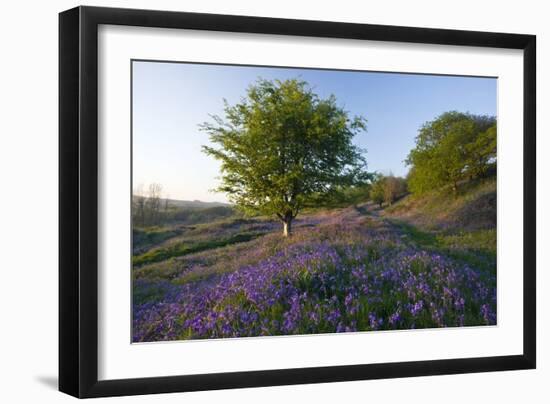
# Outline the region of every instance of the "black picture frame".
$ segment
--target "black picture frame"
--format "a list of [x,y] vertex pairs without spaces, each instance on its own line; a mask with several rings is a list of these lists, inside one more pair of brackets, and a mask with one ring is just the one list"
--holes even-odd
[[[495,371],[536,368],[536,152],[536,36],[527,35],[420,28],[239,16],[109,8],[77,7],[59,14],[59,390],[79,398],[283,385]],[[289,369],[98,381],[98,372],[98,73],[98,28],[100,24],[284,35],[466,46],[519,49],[524,51],[523,103],[524,107],[523,208],[524,227],[523,232],[523,354],[507,356]]]

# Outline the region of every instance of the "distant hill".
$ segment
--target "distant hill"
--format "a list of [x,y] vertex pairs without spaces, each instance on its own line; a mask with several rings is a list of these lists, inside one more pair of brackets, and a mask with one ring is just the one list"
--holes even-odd
[[[180,208],[195,208],[202,209],[216,207],[231,207],[232,205],[227,203],[217,202],[208,202],[197,200],[190,201],[186,200],[182,200],[168,199],[169,206]],[[166,200],[163,198],[162,203],[164,204]]]
[[[161,199],[161,206],[165,205],[166,201],[168,201],[168,205],[171,207],[187,209],[185,208],[202,209],[217,207],[226,207],[231,208],[233,205],[227,203],[219,202],[209,202],[197,200],[188,200],[166,199]],[[134,195],[134,199],[138,196]]]

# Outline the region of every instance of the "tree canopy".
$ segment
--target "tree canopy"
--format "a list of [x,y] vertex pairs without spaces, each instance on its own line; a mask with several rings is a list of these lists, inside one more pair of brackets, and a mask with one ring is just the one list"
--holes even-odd
[[392,174],[385,176],[380,174],[376,174],[372,183],[370,191],[370,200],[377,204],[381,207],[384,202],[390,205],[394,203],[399,197],[401,197],[407,193],[407,184],[405,178],[397,177]]
[[384,180],[384,176],[377,176],[377,177],[373,182],[370,192],[370,199],[381,207],[385,200]]
[[465,179],[479,177],[485,174],[490,167],[496,165],[496,117],[451,111],[441,115],[433,121],[424,124],[417,135],[415,148],[410,151],[406,161],[411,167],[408,184],[410,190],[414,193],[420,193],[450,185],[454,191],[456,191],[458,183]]
[[234,105],[229,105],[224,99],[224,117],[212,116],[213,122],[207,122],[200,126],[209,134],[212,146],[203,146],[203,151],[221,162],[221,183],[217,191],[226,193],[232,202],[245,211],[276,216],[283,222],[284,234],[289,235],[291,222],[303,208],[313,203],[318,204],[339,187],[356,185],[367,178],[366,163],[362,150],[352,143],[354,136],[366,129],[366,120],[362,117],[350,117],[346,111],[338,106],[334,96],[323,99],[316,95],[306,82],[299,80],[271,81],[260,79],[247,89],[246,97]]

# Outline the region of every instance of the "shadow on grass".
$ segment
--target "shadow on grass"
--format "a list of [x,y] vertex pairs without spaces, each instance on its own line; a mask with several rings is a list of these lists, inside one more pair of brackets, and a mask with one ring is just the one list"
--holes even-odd
[[496,235],[493,230],[460,233],[456,234],[440,234],[423,231],[412,225],[401,221],[393,220],[389,220],[391,224],[395,226],[407,237],[409,241],[421,248],[429,251],[446,255],[458,262],[479,270],[488,274],[495,274],[496,270]]
[[185,242],[172,245],[168,247],[155,249],[140,255],[134,256],[132,260],[134,266],[140,266],[146,264],[158,262],[168,259],[186,255],[216,248],[224,247],[228,245],[250,241],[264,233],[242,233],[228,238],[192,243]]

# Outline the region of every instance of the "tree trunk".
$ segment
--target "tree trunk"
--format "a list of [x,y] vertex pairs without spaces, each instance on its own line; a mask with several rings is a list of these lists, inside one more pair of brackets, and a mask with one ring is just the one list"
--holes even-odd
[[283,236],[286,237],[290,236],[291,232],[291,227],[292,217],[287,216],[283,221]]

